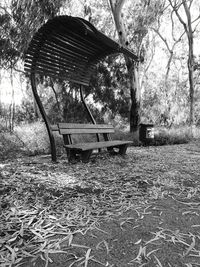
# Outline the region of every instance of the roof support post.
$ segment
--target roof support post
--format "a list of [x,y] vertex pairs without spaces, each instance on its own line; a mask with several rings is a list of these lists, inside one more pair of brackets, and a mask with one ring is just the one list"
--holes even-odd
[[35,72],[31,73],[31,85],[33,93],[35,99],[41,114],[46,126],[49,137],[50,142],[51,152],[52,161],[56,162],[57,159],[56,154],[56,150],[55,141],[52,130],[51,129],[50,123],[48,119],[43,106],[40,100],[39,96],[37,92],[37,89],[35,79]]

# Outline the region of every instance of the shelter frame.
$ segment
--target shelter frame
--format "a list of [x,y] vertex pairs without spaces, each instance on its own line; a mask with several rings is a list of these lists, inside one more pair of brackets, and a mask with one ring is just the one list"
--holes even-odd
[[57,128],[52,126],[48,118],[37,91],[36,74],[39,74],[52,77],[53,78],[66,79],[80,85],[80,90],[81,100],[85,108],[92,124],[97,124],[90,110],[85,101],[83,93],[83,87],[89,85],[91,75],[94,73],[96,64],[107,56],[113,54],[117,54],[122,53],[129,57],[133,60],[138,62],[139,58],[127,48],[122,46],[99,31],[89,22],[81,18],[69,16],[58,16],[47,21],[34,35],[28,47],[25,57],[25,72],[30,75],[31,85],[34,97],[42,117],[46,126],[50,142],[52,161],[56,162],[57,161],[55,140],[53,132]]

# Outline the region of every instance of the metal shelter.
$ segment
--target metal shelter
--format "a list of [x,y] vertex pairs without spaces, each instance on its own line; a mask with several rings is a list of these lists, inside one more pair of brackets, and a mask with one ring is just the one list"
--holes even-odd
[[99,31],[90,23],[82,18],[67,16],[58,16],[48,21],[36,32],[31,41],[25,56],[25,72],[30,75],[32,89],[34,96],[47,129],[50,141],[52,160],[56,162],[56,150],[54,137],[52,128],[37,91],[36,74],[40,74],[54,78],[59,78],[71,81],[80,85],[81,99],[91,120],[95,125],[95,121],[90,111],[85,102],[82,90],[82,86],[89,86],[90,78],[95,69],[95,65],[102,59],[111,54],[115,54],[122,53],[131,58],[135,61],[139,61],[139,58],[127,48],[120,45]]

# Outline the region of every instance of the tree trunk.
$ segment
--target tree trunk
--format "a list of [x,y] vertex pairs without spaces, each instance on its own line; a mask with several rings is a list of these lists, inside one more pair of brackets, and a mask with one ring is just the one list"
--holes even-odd
[[[130,109],[130,132],[136,133],[137,134],[140,121],[140,97],[139,78],[139,72],[137,64],[131,63],[134,64],[132,69],[128,69],[129,74],[130,84],[131,106]],[[128,66],[126,67],[128,68]]]
[[[138,132],[140,119],[140,96],[139,75],[139,63],[134,62],[129,58],[125,55],[125,60],[128,72],[128,75],[130,83],[130,132],[132,132],[137,136],[138,136]],[[126,33],[124,28],[124,24],[123,24],[121,11],[125,0],[109,0],[114,20],[118,34],[119,38],[120,44],[124,46],[124,47],[128,46],[128,42]]]
[[[182,24],[187,35],[188,41],[188,51],[189,49],[188,56],[188,68],[189,88],[189,92],[190,106],[189,123],[192,129],[195,122],[194,121],[194,63],[193,44],[193,32],[192,26],[191,11],[190,9],[192,4],[192,0],[188,5],[187,1],[183,0],[182,1],[182,5],[183,5],[187,21],[187,23],[185,22],[179,13],[176,4],[177,4],[175,0],[175,2],[172,2],[172,0],[168,0],[169,2],[180,22]],[[196,17],[199,18],[199,17],[200,16]]]
[[13,72],[11,68],[11,75],[10,73],[11,83],[12,94],[11,97],[10,112],[10,122],[9,124],[10,132],[13,132],[14,128],[14,124],[15,112],[15,103],[14,92],[13,77]]
[[188,31],[185,33],[187,33],[188,41],[189,52],[188,57],[188,67],[189,83],[190,91],[189,89],[190,107],[190,125],[192,126],[194,123],[194,63],[193,44],[193,31],[191,25],[191,18],[190,13],[187,6],[185,2],[184,1],[184,6],[187,17],[188,23]]
[[[189,45],[189,52],[188,63],[189,79],[189,83],[190,91],[189,89],[190,106],[190,125],[192,126],[194,123],[194,76],[193,78],[194,70],[194,64],[193,49],[192,45]],[[193,40],[188,38],[189,43]]]

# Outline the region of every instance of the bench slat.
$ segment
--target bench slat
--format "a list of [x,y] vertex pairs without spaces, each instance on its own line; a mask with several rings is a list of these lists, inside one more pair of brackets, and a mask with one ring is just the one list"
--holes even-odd
[[64,135],[67,134],[93,134],[100,133],[98,134],[103,133],[101,134],[106,133],[114,133],[114,130],[112,129],[99,129],[85,128],[87,129],[81,128],[82,129],[76,128],[78,129],[61,129],[59,130],[60,134]]
[[58,124],[59,128],[64,129],[71,129],[75,128],[82,129],[113,129],[115,128],[111,125],[105,124],[88,124],[72,123],[60,123]]
[[69,134],[94,134],[98,133],[99,134],[110,133],[114,133],[114,129],[112,125],[100,124],[82,124],[64,123],[59,123],[58,126],[61,135]]
[[80,151],[85,151],[89,150],[102,148],[107,147],[117,147],[128,144],[132,144],[134,142],[130,141],[124,141],[117,140],[113,141],[107,141],[99,142],[83,143],[68,145],[64,145],[64,147],[68,149],[72,149]]

